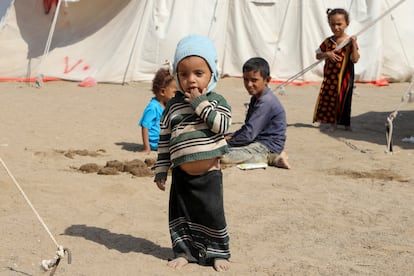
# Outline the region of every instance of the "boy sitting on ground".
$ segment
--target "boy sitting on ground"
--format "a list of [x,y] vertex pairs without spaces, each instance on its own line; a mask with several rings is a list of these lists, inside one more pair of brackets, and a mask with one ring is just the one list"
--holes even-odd
[[277,97],[268,86],[270,79],[271,81],[269,64],[265,59],[258,57],[247,60],[243,66],[243,77],[244,85],[251,98],[244,124],[240,129],[233,133],[229,134],[225,137],[229,146],[229,153],[223,156],[221,160],[223,164],[229,164],[252,163],[264,162],[271,166],[288,169],[290,169],[287,155],[284,150],[286,139],[286,129],[287,127],[285,110]]

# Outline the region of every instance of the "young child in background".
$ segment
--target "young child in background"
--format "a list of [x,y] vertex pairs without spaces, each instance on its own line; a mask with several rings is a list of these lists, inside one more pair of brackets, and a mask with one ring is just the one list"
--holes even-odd
[[169,211],[169,227],[174,255],[174,259],[168,262],[168,266],[175,269],[179,269],[190,262],[194,262],[202,265],[211,265],[218,271],[225,271],[229,269],[230,262],[229,237],[224,213],[223,196],[222,173],[219,160],[222,155],[229,151],[224,136],[231,123],[231,108],[224,98],[213,91],[218,80],[217,61],[216,49],[210,40],[200,35],[191,35],[181,39],[177,46],[173,66],[173,71],[177,82],[178,90],[175,96],[168,102],[161,120],[161,129],[158,153],[158,159],[155,166],[155,181],[158,188],[164,191],[168,170],[172,167],[172,181],[170,190]]
[[247,60],[242,68],[244,85],[251,98],[244,124],[239,130],[225,137],[230,147],[229,153],[223,156],[222,163],[227,164],[254,163],[263,162],[269,165],[287,169],[290,168],[287,155],[284,150],[286,139],[286,130],[287,126],[285,110],[277,97],[268,86],[271,79],[269,64],[265,59],[258,57]]
[[152,82],[152,92],[154,93],[154,97],[150,101],[146,107],[139,122],[139,126],[141,127],[142,139],[145,153],[150,153],[150,150],[157,151],[160,131],[160,121],[162,114],[167,102],[174,96],[177,88],[175,81],[168,68],[160,68],[156,73]]
[[[335,131],[338,125],[344,125],[346,130],[351,130],[351,107],[354,84],[354,64],[358,62],[360,56],[358,51],[357,38],[354,36],[349,37],[345,31],[349,24],[349,16],[347,11],[343,9],[327,9],[328,22],[333,35],[325,39],[316,51],[316,59],[325,59],[324,72],[324,76],[315,108],[313,118],[313,122],[318,122],[322,124],[330,124],[329,131]],[[348,42],[345,46],[338,50],[338,45]]]

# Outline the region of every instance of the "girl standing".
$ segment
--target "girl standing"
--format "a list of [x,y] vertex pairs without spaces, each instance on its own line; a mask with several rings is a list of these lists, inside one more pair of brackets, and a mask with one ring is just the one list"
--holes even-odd
[[[351,125],[350,121],[351,115],[351,106],[354,83],[354,64],[358,62],[360,56],[358,51],[358,47],[355,36],[350,37],[344,32],[349,24],[349,15],[346,10],[338,8],[339,9],[327,9],[328,22],[333,35],[325,39],[316,51],[316,59],[325,59],[324,72],[324,76],[315,108],[314,112],[313,121],[331,125],[329,131],[335,131],[338,125],[344,125],[346,130],[351,130]],[[342,48],[342,44],[346,44]]]

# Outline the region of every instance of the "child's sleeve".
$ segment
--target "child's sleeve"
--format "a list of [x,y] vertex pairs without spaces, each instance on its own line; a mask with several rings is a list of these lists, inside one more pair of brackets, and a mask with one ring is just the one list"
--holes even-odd
[[155,181],[161,179],[167,179],[167,174],[169,169],[171,165],[170,153],[169,148],[169,143],[171,136],[171,129],[169,121],[170,121],[170,116],[169,112],[165,109],[161,119],[160,126],[160,137],[158,145],[158,156],[157,161],[155,165]]
[[191,104],[196,114],[201,118],[202,118],[212,132],[225,135],[231,124],[231,107],[223,97],[216,93],[212,92],[207,95],[202,95],[194,99]]

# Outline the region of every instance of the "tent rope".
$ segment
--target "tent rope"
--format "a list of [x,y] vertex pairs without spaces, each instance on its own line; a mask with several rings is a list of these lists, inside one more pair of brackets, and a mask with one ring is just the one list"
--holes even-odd
[[71,254],[69,249],[62,246],[58,244],[56,240],[39,214],[36,210],[31,202],[17,181],[4,162],[0,156],[0,162],[6,171],[8,175],[13,181],[16,186],[32,210],[35,214],[37,218],[44,228],[50,237],[57,247],[56,255],[53,259],[47,260],[43,260],[41,264],[42,268],[46,271],[53,267],[53,269],[50,275],[52,275],[56,269],[60,261],[60,259],[64,257],[66,252],[68,255],[68,263],[71,264]]
[[[404,44],[402,40],[401,34],[400,34],[399,30],[396,25],[394,16],[391,15],[391,20],[393,24],[393,26],[397,35],[401,48],[402,51],[405,58],[406,64],[408,66],[410,66],[410,64],[406,49],[405,50]],[[389,5],[388,1],[387,0],[386,3],[388,7]]]
[[385,122],[386,130],[386,134],[387,148],[384,153],[391,153],[391,155],[393,151],[392,146],[393,124],[393,120],[397,117],[398,113],[398,112],[401,107],[406,101],[407,98],[407,102],[412,102],[413,100],[413,94],[412,90],[414,89],[414,73],[410,84],[403,94],[401,98],[400,102],[395,110],[387,116],[386,123]]
[[[280,84],[273,90],[273,92],[277,90],[278,90],[280,94],[284,94],[284,87],[316,66],[321,62],[324,60],[322,59],[317,61],[308,67],[304,69]],[[387,15],[398,6],[406,0],[401,0],[395,4],[386,11],[380,16],[371,22],[366,26],[354,35],[354,36],[358,36],[370,28]],[[340,50],[350,42],[350,38],[348,38],[338,46],[335,50],[336,51]]]

